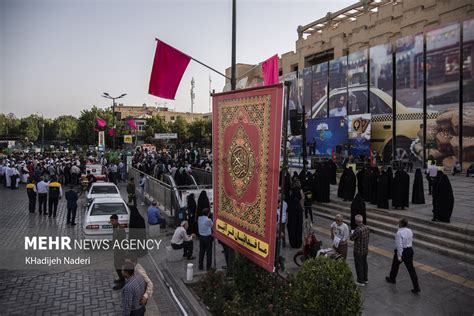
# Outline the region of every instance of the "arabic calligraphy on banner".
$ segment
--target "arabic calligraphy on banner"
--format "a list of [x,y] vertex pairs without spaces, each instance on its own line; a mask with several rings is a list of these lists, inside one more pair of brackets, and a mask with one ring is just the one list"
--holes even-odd
[[218,218],[216,225],[219,232],[227,236],[248,249],[264,258],[268,256],[269,245],[263,241],[256,238],[223,221]]
[[213,96],[213,151],[214,234],[220,241],[237,251],[268,271],[274,271],[277,221],[276,217],[279,175],[283,89],[282,84],[248,89],[217,94]]

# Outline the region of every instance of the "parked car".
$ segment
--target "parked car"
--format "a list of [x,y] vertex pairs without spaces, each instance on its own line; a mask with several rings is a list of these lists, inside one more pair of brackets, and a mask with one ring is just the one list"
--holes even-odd
[[106,182],[94,182],[91,186],[89,190],[87,192],[86,197],[89,205],[93,199],[94,199],[98,197],[112,197],[121,198],[120,192],[118,188],[114,183]]
[[[381,153],[385,161],[391,160],[392,152],[392,121],[393,117],[392,106],[392,96],[378,88],[370,87],[370,112],[372,115],[371,124],[371,140],[372,150]],[[417,138],[417,134],[423,121],[423,109],[407,107],[398,101],[396,101],[396,119],[397,123],[396,130],[397,135],[396,150],[396,158],[400,160],[408,159],[410,155],[410,147],[412,142]],[[365,113],[365,107],[360,105],[365,105],[368,101],[368,90],[367,85],[354,85],[347,88],[339,88],[331,90],[329,94],[329,104],[333,107],[340,100],[342,96],[348,94],[346,105],[348,115]],[[312,118],[322,118],[327,116],[327,95],[318,101],[312,108]],[[439,114],[437,111],[427,110],[427,125],[431,122],[435,122]]]
[[110,223],[110,216],[113,214],[117,214],[119,223],[124,227],[128,234],[129,219],[130,217],[130,211],[127,205],[122,198],[116,197],[96,197],[90,204],[85,214],[83,224],[83,230],[85,239],[94,239],[98,238],[103,239],[112,239],[113,229],[112,225]]

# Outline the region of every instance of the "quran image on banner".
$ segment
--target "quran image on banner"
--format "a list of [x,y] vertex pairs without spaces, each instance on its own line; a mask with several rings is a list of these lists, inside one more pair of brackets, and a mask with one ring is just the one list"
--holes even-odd
[[370,155],[371,128],[371,114],[362,114],[358,115],[352,115],[348,116],[348,132],[349,154],[355,157],[359,157],[362,155],[366,156]]
[[270,272],[274,271],[276,240],[279,177],[282,119],[283,86],[279,84],[270,86],[214,94],[213,99],[213,183],[214,236],[222,242],[245,256],[258,265]]

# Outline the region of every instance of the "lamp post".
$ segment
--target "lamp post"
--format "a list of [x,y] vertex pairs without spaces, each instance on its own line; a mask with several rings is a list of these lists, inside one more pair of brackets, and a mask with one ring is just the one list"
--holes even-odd
[[109,99],[110,99],[113,101],[112,110],[113,126],[114,130],[113,139],[113,148],[115,151],[115,127],[115,100],[123,97],[127,95],[125,94],[123,94],[117,97],[113,97],[108,94],[109,93],[104,92],[103,93],[102,97]]
[[37,112],[37,114],[41,114],[42,121],[41,119],[42,125],[41,124],[42,128],[42,139],[41,150],[41,154],[45,153],[44,152],[44,128],[45,124],[44,120],[44,116],[42,112]]

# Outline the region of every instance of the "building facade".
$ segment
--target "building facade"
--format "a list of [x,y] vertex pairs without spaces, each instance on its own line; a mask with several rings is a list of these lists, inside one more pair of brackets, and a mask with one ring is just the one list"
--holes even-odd
[[[461,161],[466,168],[474,160],[474,2],[470,0],[419,0],[415,1],[385,0],[373,1],[368,0],[358,2],[335,13],[328,13],[323,17],[297,29],[298,37],[295,51],[282,54],[280,61],[281,80],[292,82],[290,96],[292,106],[302,113],[303,105],[307,119],[324,120],[338,115],[351,122],[350,115],[370,115],[371,129],[370,147],[381,154],[387,161],[391,159],[417,159],[421,161],[434,160],[448,168]],[[248,80],[250,84],[261,82],[261,71],[256,71]]]

